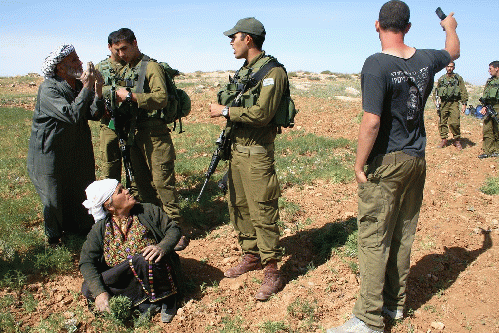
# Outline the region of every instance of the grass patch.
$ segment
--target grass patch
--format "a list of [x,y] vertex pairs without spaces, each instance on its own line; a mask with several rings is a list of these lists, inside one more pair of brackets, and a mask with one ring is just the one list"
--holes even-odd
[[344,245],[344,255],[350,257],[356,256],[357,228],[357,222],[356,218],[351,218],[346,221],[331,223],[324,228],[317,231],[315,235],[312,237],[314,249],[321,261],[327,261],[331,255],[332,251],[338,252]]
[[265,333],[275,333],[290,332],[290,327],[283,321],[276,321],[278,322],[271,321],[267,321],[259,325],[260,331],[260,332]]
[[287,308],[287,313],[291,316],[299,320],[312,321],[314,320],[315,313],[317,309],[316,301],[310,302],[307,300],[303,300],[297,297]]
[[350,167],[353,162],[353,155],[348,153],[353,148],[355,144],[347,139],[341,138],[336,139],[317,136],[313,134],[302,131],[291,131],[280,135],[276,141],[275,148],[277,172],[280,182],[289,186],[310,184],[317,179],[322,179],[329,180],[336,183],[345,183],[353,179],[354,174]]
[[486,179],[485,183],[480,189],[480,191],[486,194],[491,195],[498,195],[499,193],[499,177],[490,177]]
[[243,319],[240,316],[232,317],[227,316],[222,318],[222,323],[223,327],[217,332],[222,333],[245,333],[246,329],[242,327],[243,323]]

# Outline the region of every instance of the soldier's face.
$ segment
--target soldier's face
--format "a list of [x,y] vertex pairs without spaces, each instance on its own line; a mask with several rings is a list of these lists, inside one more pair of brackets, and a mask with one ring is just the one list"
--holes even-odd
[[114,49],[111,44],[110,46],[108,43],[108,48],[111,54],[111,59],[115,61],[122,62],[123,60],[119,57],[118,52],[114,50]]
[[246,40],[249,36],[241,37],[244,35],[240,32],[239,32],[234,35],[231,36],[231,40],[230,44],[232,47],[234,51],[234,55],[236,59],[240,59],[245,58],[247,57],[249,48],[248,47]]
[[492,67],[494,66],[489,66],[489,74],[494,77],[498,77],[499,75],[499,66],[498,68]]
[[446,66],[447,75],[448,74],[452,74],[455,68],[455,65],[452,63]]
[[132,43],[123,40],[119,42],[112,45],[113,53],[117,55],[120,58],[127,63],[129,63],[136,59],[139,53],[136,40]]

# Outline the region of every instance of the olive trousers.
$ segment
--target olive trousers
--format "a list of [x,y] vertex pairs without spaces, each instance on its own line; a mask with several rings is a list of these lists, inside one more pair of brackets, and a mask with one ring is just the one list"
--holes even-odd
[[130,152],[131,159],[139,200],[142,202],[152,203],[161,207],[169,217],[179,223],[183,222],[180,215],[180,210],[178,202],[178,195],[175,186],[176,181],[175,179],[174,162],[176,157],[173,143],[170,135],[170,131],[163,120],[156,118],[152,118],[139,122],[136,127],[134,141],[131,147]]
[[396,152],[376,158],[368,167],[366,173],[368,181],[358,185],[358,253],[361,282],[360,293],[353,310],[353,314],[373,329],[383,330],[382,306],[392,310],[403,309],[406,298],[406,283],[410,265],[411,248],[414,240],[420,209],[422,202],[426,171],[426,163],[424,158],[418,158],[410,156],[402,152]]
[[121,158],[121,154],[118,141],[118,138],[114,130],[110,129],[107,124],[101,123],[100,126],[99,136],[100,140],[100,149],[103,163],[101,167],[101,176],[104,178],[108,178],[115,179],[121,182],[121,173],[122,167]]
[[[499,136],[498,125],[495,120],[488,116],[486,116],[483,121],[483,142],[482,146],[484,154],[499,153]],[[495,111],[499,111],[499,104],[493,106]]]
[[228,184],[229,188],[228,203],[230,218],[238,237],[238,241],[244,254],[252,254],[260,256],[263,266],[270,260],[280,260],[283,252],[279,246],[279,229],[277,222],[279,218],[278,201],[280,190],[274,163],[274,144],[264,146],[246,146],[234,145],[228,171]]
[[459,140],[461,135],[460,128],[460,118],[459,101],[449,101],[441,103],[440,109],[439,130],[441,139],[447,139],[449,131],[453,134],[454,139]]

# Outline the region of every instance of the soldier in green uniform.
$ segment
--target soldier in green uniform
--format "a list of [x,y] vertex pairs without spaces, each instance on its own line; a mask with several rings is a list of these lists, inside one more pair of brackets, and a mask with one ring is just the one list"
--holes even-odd
[[464,114],[467,105],[468,95],[464,81],[461,76],[454,72],[455,67],[455,63],[451,62],[446,67],[446,74],[439,78],[435,89],[434,98],[440,116],[439,123],[439,129],[441,141],[437,148],[442,148],[448,145],[447,139],[449,131],[449,129],[454,138],[454,146],[459,150],[463,149],[460,140],[460,118],[459,101],[462,105],[462,111]]
[[[238,240],[243,252],[242,262],[224,273],[226,277],[233,278],[250,271],[264,268],[264,280],[255,297],[263,302],[282,287],[283,281],[277,265],[282,253],[279,243],[279,229],[276,223],[279,217],[278,204],[280,189],[274,163],[274,142],[278,128],[270,122],[281,104],[281,98],[290,85],[284,67],[274,67],[253,87],[247,90],[242,96],[240,106],[234,106],[220,99],[218,104],[210,104],[210,117],[225,116],[232,124],[231,136],[232,140],[231,157],[229,161],[228,182],[228,207],[231,221],[238,235]],[[236,74],[234,80],[218,96],[224,96],[231,87],[246,82],[252,73],[257,73],[262,66],[275,59],[261,50],[266,34],[263,24],[254,18],[246,18],[238,21],[234,28],[223,33],[230,38],[236,59],[245,59],[244,64]]]
[[[100,129],[100,148],[103,162],[101,174],[102,178],[112,178],[121,181],[121,168],[122,170],[121,155],[116,132],[108,127],[111,116],[107,111],[101,120]],[[111,46],[112,38],[118,32],[114,31],[108,36],[108,48],[110,52],[110,56],[97,64],[96,69],[100,71],[105,81],[105,85],[103,88],[103,92],[104,98],[109,99],[112,85],[115,84],[119,74],[126,64],[114,51]]]
[[[483,122],[483,154],[479,155],[478,158],[499,157],[499,137],[498,124],[488,115]],[[491,76],[487,81],[485,87],[484,86],[483,98],[486,103],[493,106],[494,110],[498,113],[499,109],[499,61],[494,61],[489,64],[489,72]],[[487,111],[484,105],[480,112],[484,115],[486,115]]]
[[[181,219],[177,193],[175,187],[174,163],[176,156],[169,129],[160,110],[168,104],[168,95],[164,73],[160,64],[153,60],[147,61],[143,82],[138,82],[145,55],[139,50],[134,33],[129,29],[123,28],[118,30],[116,35],[112,36],[111,45],[113,50],[126,64],[121,73],[122,81],[118,82],[116,93],[116,102],[121,103],[120,112],[128,112],[131,116],[130,133],[134,136],[130,151],[131,160],[135,176],[135,181],[141,202],[153,203],[163,208],[169,217],[181,225]],[[174,250],[178,251],[183,250],[188,244],[188,238],[183,236]],[[137,86],[143,84],[142,92],[136,92]]]

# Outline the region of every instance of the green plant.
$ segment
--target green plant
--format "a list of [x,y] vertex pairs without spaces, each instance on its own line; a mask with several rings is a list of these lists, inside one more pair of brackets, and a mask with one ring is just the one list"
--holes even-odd
[[9,288],[15,291],[20,292],[23,288],[25,286],[26,280],[26,275],[21,272],[22,271],[14,270],[9,270],[4,276],[2,280],[0,280],[0,287],[7,288]]
[[132,301],[127,296],[123,296],[119,295],[120,296],[113,296],[109,301],[109,306],[111,310],[112,316],[118,321],[123,323],[126,320],[131,316]]
[[27,313],[29,313],[33,312],[36,308],[38,304],[38,303],[34,298],[33,294],[29,292],[25,291],[21,298],[22,306],[23,310]]
[[307,300],[302,300],[297,298],[287,307],[287,311],[289,315],[296,318],[300,320],[305,320],[312,321],[314,317],[317,308],[316,301],[310,302]]
[[73,268],[72,259],[72,254],[64,245],[59,247],[53,248],[47,247],[43,253],[39,253],[35,255],[34,266],[41,271],[42,274],[53,273],[60,273],[65,272]]
[[243,333],[247,331],[242,327],[243,322],[242,318],[238,316],[234,317],[232,317],[226,316],[222,318],[222,322],[223,326],[219,331],[221,333]]
[[13,296],[9,294],[7,294],[1,298],[0,299],[0,309],[4,309],[9,307],[14,304],[15,300]]
[[353,239],[348,237],[357,230],[356,218],[352,218],[346,221],[331,223],[324,228],[317,231],[312,238],[315,252],[316,252],[321,260],[326,260],[330,257],[332,250],[335,250],[346,244],[347,242],[352,243]]
[[283,321],[279,321],[275,322],[271,321],[265,321],[265,322],[259,325],[260,331],[264,333],[276,333],[289,332],[290,330],[289,326]]
[[480,191],[486,194],[491,195],[498,195],[499,193],[499,177],[490,177],[486,179],[485,183],[480,189]]

